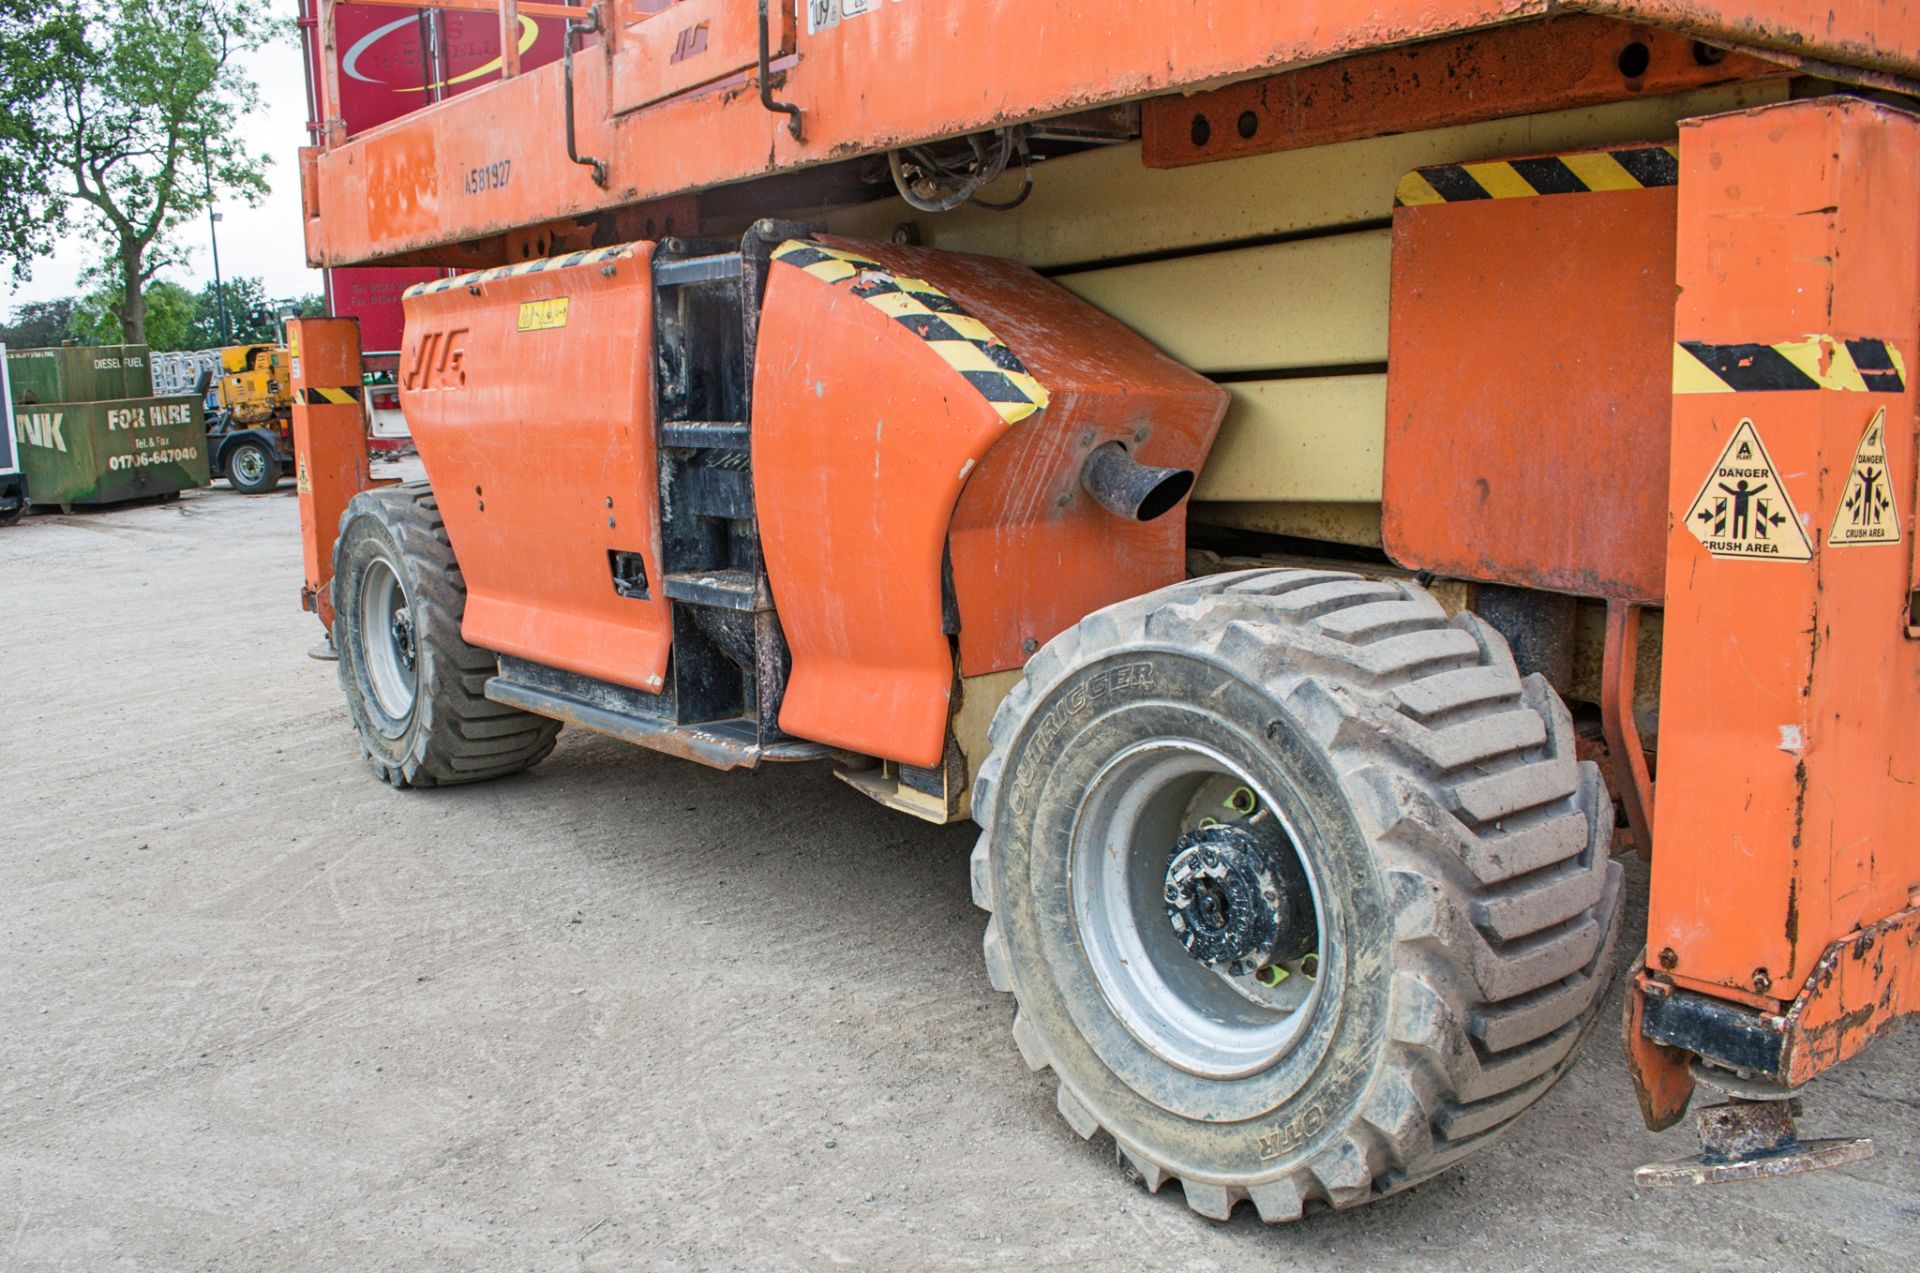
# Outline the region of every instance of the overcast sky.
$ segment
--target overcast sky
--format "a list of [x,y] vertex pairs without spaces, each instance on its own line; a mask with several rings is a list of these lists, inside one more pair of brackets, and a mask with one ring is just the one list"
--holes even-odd
[[[282,36],[274,44],[245,56],[244,65],[259,88],[261,103],[256,113],[235,122],[241,138],[250,149],[272,156],[266,175],[272,191],[257,208],[237,203],[222,204],[218,237],[222,277],[262,276],[270,299],[321,291],[321,275],[305,267],[299,208],[297,150],[304,142],[307,111],[300,46],[289,36]],[[82,245],[69,239],[51,256],[35,261],[32,281],[15,289],[10,278],[0,277],[0,306],[9,312],[22,301],[48,299],[79,291],[79,276],[90,261]],[[212,279],[207,220],[204,216],[180,230],[177,242],[194,250],[187,263],[162,275],[195,290]],[[275,18],[292,18],[295,6],[287,0],[271,4]]]

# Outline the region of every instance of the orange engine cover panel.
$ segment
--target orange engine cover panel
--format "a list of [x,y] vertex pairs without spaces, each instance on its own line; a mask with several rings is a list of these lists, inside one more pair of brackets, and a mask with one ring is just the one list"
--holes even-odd
[[[1663,594],[1675,235],[1674,186],[1530,195],[1506,174],[1533,174],[1544,188],[1557,188],[1548,175],[1627,171],[1606,155],[1437,169],[1428,189],[1450,200],[1398,208],[1394,216],[1387,419],[1382,512],[1384,545],[1396,562],[1450,576],[1642,602],[1658,602]],[[1662,166],[1647,146],[1628,163]]]
[[1093,448],[1118,439],[1141,464],[1198,472],[1206,459],[1229,401],[1229,392],[1161,353],[1124,325],[1024,267],[994,276],[1000,261],[960,255],[945,278],[1018,352],[1051,396],[1045,411],[1010,430],[990,451],[961,494],[951,527],[953,580],[960,618],[960,668],[968,677],[1022,667],[1034,649],[1098,609],[1185,579],[1185,502],[1151,522],[1124,521],[1099,506],[1079,484],[1080,469]]
[[1101,606],[1177,581],[1184,575],[1184,510],[1149,523],[1120,522],[1081,491],[1076,477],[1087,453],[1100,443],[1123,439],[1142,463],[1198,469],[1225,409],[1226,392],[1166,358],[1115,321],[1013,261],[884,245],[825,239],[776,251],[761,318],[754,392],[753,438],[757,509],[770,583],[794,661],[779,723],[791,734],[919,765],[935,765],[943,754],[955,662],[952,640],[943,625],[943,553],[950,550],[961,670],[969,675],[1022,666],[1030,650]]
[[[635,243],[423,285],[405,298],[406,337],[400,371],[403,407],[434,490],[468,589],[463,635],[477,646],[652,692],[662,689],[670,642],[669,605],[658,596],[658,480],[652,400],[652,246]],[[613,552],[639,553],[655,589],[651,599],[624,596],[614,590]]]

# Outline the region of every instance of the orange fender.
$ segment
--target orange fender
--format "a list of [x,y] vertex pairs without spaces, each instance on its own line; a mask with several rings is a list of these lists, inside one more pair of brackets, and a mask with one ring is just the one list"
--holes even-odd
[[1143,463],[1197,469],[1225,412],[1226,392],[1166,358],[1120,324],[1010,260],[836,240],[787,244],[776,252],[760,320],[753,398],[756,505],[769,578],[793,662],[779,724],[790,734],[916,765],[935,766],[943,756],[956,653],[943,619],[943,556],[950,546],[962,668],[970,675],[1020,665],[1038,645],[1100,606],[1176,581],[1184,575],[1184,517],[1177,511],[1151,523],[1122,523],[1079,489],[1078,474],[1087,453],[1106,441],[1123,440]]

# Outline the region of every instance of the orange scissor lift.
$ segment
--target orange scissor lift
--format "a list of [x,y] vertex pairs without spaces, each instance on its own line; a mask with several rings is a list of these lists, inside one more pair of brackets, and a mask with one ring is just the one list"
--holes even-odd
[[724,768],[817,759],[872,798],[933,822],[978,821],[972,876],[992,985],[1016,997],[1013,1039],[1080,1135],[1107,1134],[1152,1190],[1176,1179],[1194,1210],[1221,1219],[1246,1200],[1271,1222],[1418,1184],[1502,1131],[1566,1069],[1604,1002],[1623,920],[1618,846],[1652,859],[1645,943],[1624,993],[1627,1053],[1650,1127],[1677,1122],[1701,1080],[1728,1094],[1699,1113],[1700,1155],[1641,1171],[1646,1184],[1746,1179],[1855,1160],[1871,1143],[1797,1139],[1794,1094],[1920,1007],[1920,605],[1913,371],[1920,334],[1920,17],[1904,0],[1610,0],[1267,5],[1041,0],[603,0],[591,5],[409,0],[403,5],[568,21],[565,60],[521,74],[508,39],[499,82],[349,139],[338,121],[332,5],[320,4],[322,141],[300,161],[312,264],[419,264],[459,271],[408,293],[400,393],[429,481],[372,490],[356,404],[358,341],[350,321],[302,320],[292,335],[307,604],[328,628],[355,728],[378,774],[400,787],[464,782],[524,770],[568,723]]

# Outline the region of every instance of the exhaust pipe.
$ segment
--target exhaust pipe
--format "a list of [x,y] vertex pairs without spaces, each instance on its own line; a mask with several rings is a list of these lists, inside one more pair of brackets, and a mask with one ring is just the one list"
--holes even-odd
[[1143,465],[1134,460],[1120,442],[1109,442],[1094,449],[1083,464],[1079,478],[1084,488],[1107,511],[1124,520],[1145,522],[1155,520],[1173,508],[1191,490],[1196,476],[1191,470],[1163,468]]

